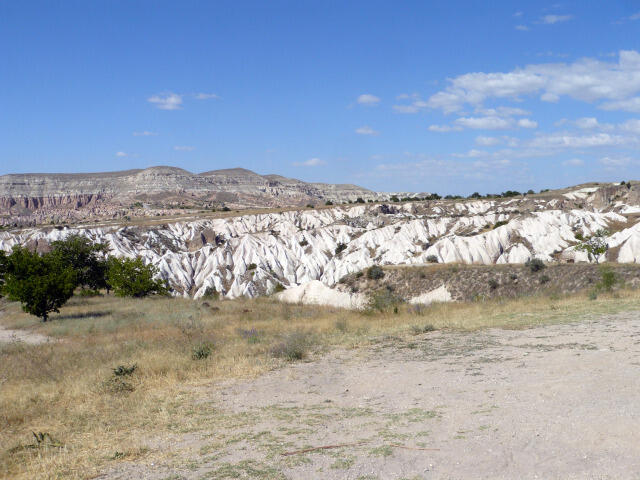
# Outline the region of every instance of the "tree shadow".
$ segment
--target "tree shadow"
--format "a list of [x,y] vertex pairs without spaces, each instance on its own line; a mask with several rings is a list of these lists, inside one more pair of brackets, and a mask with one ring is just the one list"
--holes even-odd
[[103,311],[98,311],[86,313],[66,314],[61,314],[54,317],[52,315],[51,319],[62,320],[67,320],[87,318],[91,318],[102,317],[107,316],[112,314],[114,312],[111,310],[105,310]]

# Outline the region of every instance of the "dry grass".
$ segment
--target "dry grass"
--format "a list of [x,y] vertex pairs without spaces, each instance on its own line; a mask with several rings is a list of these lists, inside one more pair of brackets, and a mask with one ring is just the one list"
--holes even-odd
[[[199,394],[195,387],[231,378],[254,376],[287,362],[288,355],[274,355],[280,346],[303,332],[305,347],[311,356],[334,346],[354,347],[368,344],[383,335],[412,335],[416,325],[432,325],[436,328],[473,330],[487,327],[520,328],[535,325],[581,320],[585,315],[640,309],[640,292],[630,290],[588,301],[585,294],[559,298],[537,297],[459,304],[440,304],[419,310],[403,304],[397,313],[364,314],[329,308],[280,304],[270,299],[211,302],[214,309],[198,301],[165,298],[137,300],[108,297],[75,298],[49,323],[43,324],[21,312],[16,304],[4,304],[0,322],[6,327],[27,329],[53,337],[58,340],[42,345],[0,344],[0,476],[13,479],[50,478],[86,478],[96,474],[110,462],[146,455],[155,438],[166,438],[192,426],[193,409]],[[125,379],[134,390],[112,388],[113,367],[137,364],[137,370]],[[203,344],[214,345],[209,358],[193,359],[193,348]],[[49,433],[52,439],[36,445],[31,431]]]

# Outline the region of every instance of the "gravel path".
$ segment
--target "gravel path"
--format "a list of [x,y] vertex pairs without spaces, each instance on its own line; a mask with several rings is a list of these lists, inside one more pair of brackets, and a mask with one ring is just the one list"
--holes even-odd
[[[209,390],[204,405],[209,408],[199,428],[166,441],[162,446],[176,454],[161,460],[118,464],[101,478],[115,479],[198,479],[202,478],[325,479],[601,479],[640,478],[640,312],[628,312],[591,321],[523,330],[489,330],[472,333],[427,333],[407,339],[388,338],[371,347],[350,351],[336,351],[312,362],[294,364],[251,381],[235,381]],[[285,452],[344,444],[348,445],[282,456]]]

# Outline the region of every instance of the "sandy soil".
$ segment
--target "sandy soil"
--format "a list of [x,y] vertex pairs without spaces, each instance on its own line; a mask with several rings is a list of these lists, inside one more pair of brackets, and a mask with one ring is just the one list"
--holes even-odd
[[[138,463],[118,462],[101,479],[194,479],[198,478],[331,479],[599,479],[640,478],[640,312],[629,312],[580,323],[521,330],[490,330],[472,333],[430,332],[406,339],[386,338],[371,347],[350,351],[336,351],[309,362],[294,364],[253,381],[238,381],[206,390],[204,406],[208,408],[200,427],[155,444],[171,453],[160,460],[152,455]],[[341,444],[356,444],[285,456],[281,454],[307,448]]]
[[43,335],[25,330],[20,330],[6,329],[0,325],[0,343],[6,343],[15,342],[19,341],[31,344],[38,344],[53,340],[48,337]]

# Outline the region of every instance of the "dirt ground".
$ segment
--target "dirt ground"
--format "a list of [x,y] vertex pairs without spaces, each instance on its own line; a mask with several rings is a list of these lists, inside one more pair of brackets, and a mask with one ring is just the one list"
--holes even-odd
[[[575,323],[522,330],[487,330],[473,333],[429,332],[405,339],[388,337],[367,348],[335,351],[270,373],[252,381],[236,381],[203,389],[203,403],[194,407],[194,428],[181,429],[178,425],[172,438],[150,439],[151,454],[135,462],[118,462],[99,479],[212,479],[237,478],[286,479],[539,479],[605,479],[640,478],[640,312],[628,312]],[[283,455],[303,449],[337,445],[344,446]]]
[[0,343],[23,342],[30,344],[38,344],[53,340],[43,335],[25,330],[17,330],[4,328],[0,324]]

